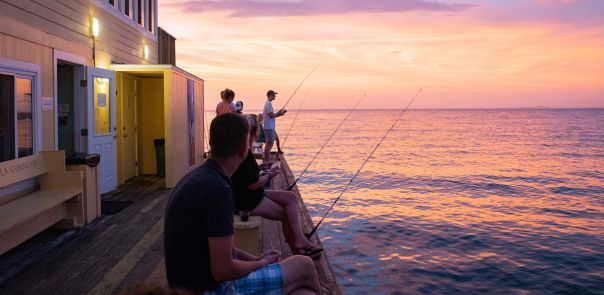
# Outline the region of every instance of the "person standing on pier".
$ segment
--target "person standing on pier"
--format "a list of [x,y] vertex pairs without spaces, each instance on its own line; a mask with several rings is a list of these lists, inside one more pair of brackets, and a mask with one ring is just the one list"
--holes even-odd
[[235,96],[235,95],[234,91],[228,88],[224,89],[226,90],[221,91],[220,96],[221,94],[221,99],[222,101],[217,105],[216,110],[216,115],[218,116],[222,114],[232,112],[236,112],[236,107],[234,103],[233,103]]
[[280,261],[281,253],[276,250],[270,250],[257,257],[233,247],[234,222],[233,215],[233,203],[234,193],[230,178],[246,157],[249,150],[249,122],[242,116],[235,113],[226,113],[215,118],[210,125],[210,137],[211,157],[201,166],[193,170],[182,178],[172,192],[167,204],[164,225],[164,245],[166,273],[170,288],[187,290],[197,294],[302,294],[320,294],[320,287],[313,261],[308,257],[296,255]]
[[[276,118],[284,115],[288,111],[283,109],[277,112],[274,112],[272,104],[272,101],[275,100],[277,92],[270,90],[267,93],[267,100],[265,103],[263,111],[263,116],[265,139],[265,148],[263,158],[263,162],[268,162],[270,159],[270,152],[277,136],[276,131]],[[278,139],[277,141],[278,152],[282,152],[281,151]]]

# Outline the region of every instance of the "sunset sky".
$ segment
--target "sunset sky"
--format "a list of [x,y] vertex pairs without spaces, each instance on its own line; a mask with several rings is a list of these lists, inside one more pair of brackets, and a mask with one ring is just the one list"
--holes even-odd
[[304,109],[350,108],[363,93],[368,93],[360,108],[401,108],[420,87],[425,90],[412,107],[421,108],[579,107],[604,107],[604,0],[568,0],[444,0],[438,1],[414,0],[207,0],[160,0],[159,25],[177,38],[177,65],[205,79],[206,106],[212,110],[219,101],[219,92],[227,86],[236,92],[236,100],[243,100],[247,109],[261,109],[268,88],[279,92],[274,108],[280,107],[312,68],[319,65],[289,105],[289,109],[296,109],[307,92],[308,96]]

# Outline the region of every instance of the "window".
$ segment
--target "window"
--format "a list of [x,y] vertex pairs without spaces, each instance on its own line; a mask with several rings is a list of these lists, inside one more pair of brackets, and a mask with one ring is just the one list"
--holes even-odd
[[137,20],[140,25],[144,25],[144,14],[143,1],[141,0],[137,0],[138,4],[137,9]]
[[147,24],[147,29],[151,32],[155,31],[154,30],[154,6],[154,0],[147,0]]
[[114,107],[110,105],[110,93],[109,89],[110,85],[110,80],[107,78],[94,77],[94,82],[93,90],[94,106],[94,125],[95,135],[107,134],[111,132],[110,125],[110,120],[111,108]]
[[152,38],[156,30],[157,22],[156,16],[157,0],[96,0],[92,2],[123,21],[137,28],[141,32],[145,33]]
[[25,75],[4,74],[0,74],[0,161],[5,161],[28,156],[34,154],[34,119],[33,96],[33,77]]
[[14,76],[0,75],[0,150],[0,161],[7,161],[15,158],[14,148],[15,144],[14,127]]
[[16,78],[16,84],[17,116],[17,138],[18,158],[33,155],[33,119],[32,94],[33,79],[29,78]]
[[125,0],[124,3],[125,1],[124,9],[124,13],[126,16],[131,17],[131,8],[130,10],[131,2],[133,0]]

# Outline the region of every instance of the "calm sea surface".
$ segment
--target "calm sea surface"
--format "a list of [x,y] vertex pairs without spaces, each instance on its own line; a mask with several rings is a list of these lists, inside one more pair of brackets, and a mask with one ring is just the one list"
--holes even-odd
[[[321,226],[319,232],[337,277],[346,294],[398,294],[549,293],[604,294],[604,110],[410,110],[389,135]],[[316,224],[398,115],[398,111],[356,111],[348,120],[297,184]],[[296,176],[301,172],[348,111],[301,111],[285,144],[286,158]],[[278,134],[284,139],[297,112],[292,111],[277,120]]]

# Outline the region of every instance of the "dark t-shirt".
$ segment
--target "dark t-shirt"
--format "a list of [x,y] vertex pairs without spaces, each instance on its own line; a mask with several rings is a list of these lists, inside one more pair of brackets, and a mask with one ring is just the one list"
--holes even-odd
[[211,275],[208,237],[222,237],[232,235],[234,231],[233,226],[233,192],[229,178],[225,176],[221,168],[215,160],[210,158],[202,166],[195,169],[182,178],[173,191],[167,205],[165,217],[164,234],[165,260],[167,277],[170,287],[190,290],[196,292],[216,288],[217,282]]
[[254,190],[249,189],[249,185],[259,181],[259,167],[250,150],[247,156],[232,176],[231,178],[233,182],[235,194],[235,213],[237,213],[241,210],[251,211],[260,203],[264,196],[264,188],[261,188]]

